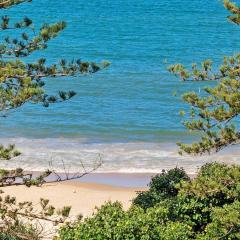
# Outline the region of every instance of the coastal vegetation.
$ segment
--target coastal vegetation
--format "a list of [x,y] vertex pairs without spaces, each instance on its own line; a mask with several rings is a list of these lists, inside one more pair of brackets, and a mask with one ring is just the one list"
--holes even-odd
[[124,211],[121,204],[118,202],[113,203],[109,202],[96,211],[93,216],[80,221],[73,224],[67,225],[61,229],[59,239],[64,240],[86,240],[90,239],[123,240],[129,239],[136,240],[183,240],[192,239],[205,240],[230,239],[234,240],[240,239],[240,193],[239,189],[240,177],[240,166],[234,165],[230,166],[225,164],[211,163],[201,167],[197,176],[193,179],[189,178],[183,169],[176,168],[156,176],[152,178],[149,191],[140,194],[134,199],[131,207],[128,211]]
[[[208,163],[201,167],[195,178],[191,179],[182,168],[174,168],[157,175],[151,179],[148,191],[142,192],[132,201],[132,205],[129,210],[125,211],[120,202],[108,202],[100,208],[90,217],[84,219],[80,216],[77,220],[65,222],[68,218],[71,208],[67,206],[58,210],[45,199],[40,199],[40,206],[37,210],[32,202],[24,202],[20,203],[13,197],[8,196],[0,197],[0,239],[11,240],[18,240],[43,239],[44,229],[39,229],[42,220],[56,225],[63,224],[55,239],[60,240],[109,240],[122,240],[126,239],[137,240],[173,240],[196,239],[201,240],[234,239],[240,239],[240,166],[215,163]],[[54,95],[48,95],[44,88],[46,77],[60,77],[94,73],[108,66],[108,62],[100,65],[90,62],[74,61],[68,62],[62,59],[59,64],[47,65],[45,59],[40,59],[33,63],[26,63],[23,59],[35,51],[46,49],[48,41],[56,37],[66,26],[66,22],[59,22],[55,24],[44,24],[37,34],[30,19],[25,17],[22,21],[12,24],[8,16],[3,16],[1,24],[0,32],[24,30],[18,38],[6,37],[0,47],[1,60],[0,65],[0,92],[1,96],[0,105],[2,116],[5,117],[11,110],[20,108],[27,103],[39,103],[46,107],[52,104],[70,100],[76,92],[63,90]],[[183,100],[191,106],[190,117],[183,123],[189,130],[202,132],[201,141],[188,145],[179,143],[180,153],[201,154],[219,151],[225,147],[238,143],[240,138],[239,129],[231,123],[239,117],[240,109],[239,101],[240,75],[240,55],[232,57],[226,57],[223,64],[219,69],[219,73],[212,73],[212,62],[208,60],[202,63],[199,69],[196,64],[191,65],[193,70],[189,71],[181,64],[169,66],[169,71],[180,77],[184,81],[216,81],[216,85],[212,87],[207,87],[203,96],[194,92],[184,94]],[[53,171],[47,171],[39,176],[35,177],[19,168],[12,170],[0,170],[0,179],[1,187],[20,184],[24,184],[29,187],[33,185],[40,186],[46,182],[46,178],[51,174],[59,175]],[[240,24],[240,8],[230,1],[225,0],[224,5],[230,12],[229,20],[236,24]],[[13,145],[6,147],[0,146],[0,155],[2,160],[8,160],[21,154]],[[4,9],[19,4],[31,1],[25,0],[0,0],[0,8]],[[66,180],[70,179],[67,174]]]

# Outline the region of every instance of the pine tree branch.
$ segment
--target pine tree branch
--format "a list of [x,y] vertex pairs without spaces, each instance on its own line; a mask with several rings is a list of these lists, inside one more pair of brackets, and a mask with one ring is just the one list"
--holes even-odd
[[0,3],[0,9],[4,8],[8,8],[14,5],[16,5],[26,2],[30,2],[33,0],[1,0]]

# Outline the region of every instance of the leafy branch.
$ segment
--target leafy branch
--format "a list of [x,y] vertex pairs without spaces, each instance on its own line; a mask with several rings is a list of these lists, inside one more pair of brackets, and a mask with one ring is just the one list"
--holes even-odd
[[[190,110],[189,115],[183,123],[183,124],[188,130],[200,133],[200,141],[190,144],[178,143],[180,149],[179,153],[197,154],[201,154],[213,152],[217,152],[230,145],[240,144],[240,131],[236,123],[240,113],[240,54],[235,55],[237,56],[224,57],[223,64],[219,67],[217,72],[213,72],[213,64],[211,60],[207,60],[201,63],[200,68],[195,62],[190,71],[182,64],[177,64],[169,66],[169,72],[180,78],[183,81],[216,81],[216,85],[212,87],[206,87],[203,89],[203,93],[190,92],[186,93],[182,96],[184,102],[190,105]],[[228,0],[224,0],[224,6],[231,14],[228,18],[232,23],[239,24],[240,22],[240,8],[235,4]],[[185,115],[185,111],[181,111],[181,115]]]

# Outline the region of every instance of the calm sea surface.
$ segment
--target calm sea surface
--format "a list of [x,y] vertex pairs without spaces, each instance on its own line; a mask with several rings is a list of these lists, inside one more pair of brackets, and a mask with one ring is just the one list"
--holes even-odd
[[[2,118],[0,128],[2,140],[6,142],[15,142],[23,150],[23,156],[15,161],[21,161],[30,168],[45,168],[49,161],[66,161],[74,171],[80,158],[88,161],[96,159],[99,153],[103,155],[104,164],[100,171],[130,171],[134,172],[153,171],[178,165],[183,165],[190,171],[196,168],[202,161],[190,158],[179,158],[176,153],[175,142],[181,140],[187,141],[192,138],[182,126],[179,111],[183,109],[189,109],[180,100],[181,93],[190,90],[199,91],[199,87],[210,83],[180,83],[178,79],[168,73],[166,69],[168,64],[179,62],[189,65],[193,62],[200,62],[207,58],[212,58],[216,63],[216,67],[221,61],[223,56],[237,53],[240,48],[240,28],[231,24],[226,20],[227,12],[223,7],[221,1],[215,0],[160,0],[142,0],[88,1],[78,0],[72,1],[36,0],[29,4],[23,4],[6,11],[2,11],[2,15],[10,14],[15,20],[27,15],[33,19],[36,27],[41,23],[63,20],[68,23],[68,28],[57,38],[50,42],[48,50],[34,53],[29,60],[34,60],[45,56],[50,64],[56,62],[63,57],[70,60],[79,58],[86,60],[100,62],[105,59],[111,62],[111,67],[91,76],[79,76],[72,78],[47,79],[47,91],[53,93],[59,90],[73,90],[77,92],[77,96],[70,101],[47,108],[35,105],[26,105],[6,118]],[[11,167],[13,163],[6,163]]]

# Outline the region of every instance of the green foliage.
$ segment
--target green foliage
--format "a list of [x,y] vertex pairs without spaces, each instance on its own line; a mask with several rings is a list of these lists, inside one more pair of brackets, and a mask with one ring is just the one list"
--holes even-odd
[[34,176],[30,173],[25,173],[23,169],[21,168],[18,168],[10,170],[0,169],[0,186],[2,187],[6,186],[23,184],[28,187],[33,186],[40,186],[45,183],[46,183],[46,178],[52,174],[52,171],[46,170],[45,172],[41,173],[37,176],[33,177]]
[[199,239],[207,240],[208,239],[226,239],[231,240],[240,239],[240,202],[236,200],[233,204],[227,205],[226,205],[222,208],[215,208],[212,213],[211,216],[212,222],[206,227],[205,231],[205,235],[199,237]]
[[200,199],[209,201],[209,204],[213,206],[221,206],[225,204],[231,203],[235,200],[240,198],[240,165],[231,165],[231,166],[224,164],[210,163],[212,164],[207,164],[201,167],[199,174],[196,178],[189,182],[183,182],[178,185],[180,190],[179,195],[191,196]]
[[133,201],[133,205],[138,205],[145,209],[152,207],[157,203],[164,200],[165,199],[171,199],[176,197],[178,193],[178,189],[176,188],[176,184],[181,182],[182,181],[188,181],[190,180],[185,171],[181,168],[175,168],[168,171],[163,170],[161,174],[157,175],[152,178],[150,183],[149,186],[150,187],[149,191],[141,192],[139,194]]
[[[230,145],[238,143],[240,139],[240,133],[238,127],[232,123],[234,120],[238,119],[240,112],[240,106],[239,102],[240,94],[240,54],[235,55],[237,56],[225,57],[222,64],[216,73],[212,72],[213,64],[211,60],[206,60],[199,66],[195,63],[192,64],[191,71],[181,64],[177,64],[169,66],[168,70],[175,75],[184,81],[218,81],[214,87],[207,87],[203,89],[202,93],[190,92],[183,94],[183,101],[187,103],[191,107],[189,115],[183,123],[185,127],[191,131],[195,131],[200,132],[201,137],[200,141],[194,143],[189,145],[181,143],[178,143],[180,150],[180,154],[186,153],[191,154],[197,154],[210,153],[212,150],[217,152]],[[230,21],[238,25],[240,24],[240,8],[234,3],[228,0],[224,0],[224,5],[231,15],[227,17]]]
[[17,240],[17,239],[3,233],[0,233],[0,239],[3,240]]
[[[79,221],[72,225],[66,225],[61,229],[59,239],[64,240],[92,239],[93,240],[101,239],[112,240],[158,240],[197,239],[201,240],[224,239],[239,239],[240,222],[240,167],[235,165],[229,166],[224,164],[213,163],[202,166],[196,178],[190,180],[182,169],[175,168],[152,179],[149,192],[154,191],[159,191],[159,196],[166,196],[157,198],[149,206],[149,199],[142,198],[141,193],[139,202],[134,201],[132,206],[128,211],[124,211],[120,203],[107,203],[97,210],[93,216]],[[170,184],[172,179],[174,183]],[[176,175],[174,179],[174,172]]]
[[234,165],[230,166],[223,164],[211,163],[213,164],[207,164],[202,167],[197,177],[191,181],[187,182],[182,182],[178,185],[179,193],[177,197],[177,201],[173,204],[172,208],[174,208],[172,215],[179,220],[186,222],[193,227],[194,232],[202,232],[205,228],[211,221],[211,215],[215,207],[222,207],[227,204],[231,204],[235,201],[240,200],[240,167]]
[[240,8],[234,3],[228,0],[224,0],[224,4],[225,8],[229,10],[232,15],[228,16],[228,19],[232,22],[238,25],[240,24]]
[[20,152],[15,149],[15,145],[10,145],[7,147],[2,146],[4,145],[0,145],[0,159],[7,160],[12,159],[10,158],[16,157],[20,155]]
[[53,206],[49,204],[49,200],[45,199],[41,199],[38,207],[31,202],[27,201],[23,202],[17,202],[16,198],[8,195],[5,196],[1,195],[0,198],[0,219],[1,223],[0,227],[0,231],[3,235],[5,234],[13,239],[22,240],[38,240],[42,239],[44,232],[42,228],[42,224],[47,222],[50,224],[55,225],[64,223],[66,219],[68,219],[71,207],[64,207],[61,209],[57,209]]
[[60,235],[60,239],[69,240],[75,240],[79,239],[86,240],[90,239],[95,240],[99,239],[112,240],[123,240],[130,239],[135,240],[140,239],[147,240],[186,239],[191,235],[191,227],[183,223],[177,222],[175,223],[168,220],[169,210],[163,207],[149,208],[146,212],[139,207],[132,207],[129,211],[125,212],[122,208],[121,204],[117,202],[113,203],[107,203],[94,214],[92,218],[85,219],[83,224],[77,224],[70,228],[67,226],[61,229]]
[[[16,224],[8,228],[8,229],[5,233],[2,233],[2,236],[7,240],[31,240],[40,240],[38,231],[30,225],[25,224],[22,222],[17,222]],[[1,238],[1,234],[0,236]]]

